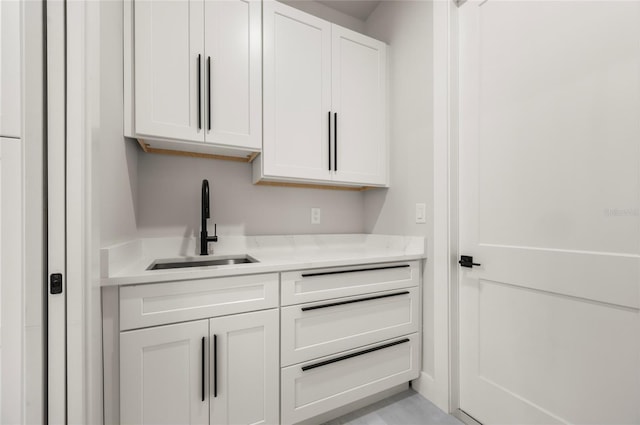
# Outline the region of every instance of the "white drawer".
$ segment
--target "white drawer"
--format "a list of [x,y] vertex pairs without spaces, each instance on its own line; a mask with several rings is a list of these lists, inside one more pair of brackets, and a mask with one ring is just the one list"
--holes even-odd
[[360,296],[285,307],[281,308],[281,324],[282,328],[281,339],[282,346],[281,357],[282,366],[286,366],[398,336],[419,331],[420,313],[419,307],[420,303],[419,288],[413,287],[404,289],[374,293]]
[[127,286],[120,288],[120,330],[125,330],[230,314],[278,307],[278,273],[172,282]]
[[406,337],[397,338],[324,358],[282,369],[281,383],[282,387],[282,418],[285,425],[302,421],[419,377],[420,366],[419,351],[420,341],[419,334],[412,334]]
[[281,299],[283,306],[334,298],[364,294],[365,293],[417,286],[420,281],[420,268],[418,260],[409,262],[373,264],[327,269],[317,269],[282,273]]

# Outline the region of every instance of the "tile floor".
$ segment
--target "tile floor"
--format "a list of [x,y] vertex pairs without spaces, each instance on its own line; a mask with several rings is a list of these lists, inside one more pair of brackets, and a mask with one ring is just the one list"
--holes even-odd
[[445,425],[463,425],[463,423],[456,418],[442,411],[432,403],[424,398],[419,394],[412,390],[408,390],[389,398],[328,422],[323,425]]

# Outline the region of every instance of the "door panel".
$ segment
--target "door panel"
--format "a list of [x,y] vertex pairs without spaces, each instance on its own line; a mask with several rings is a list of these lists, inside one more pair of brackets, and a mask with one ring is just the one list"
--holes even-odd
[[208,320],[202,320],[120,333],[120,395],[121,423],[126,424],[196,424],[207,425],[209,421],[208,408],[208,362],[202,360],[208,357],[206,337],[208,333]]
[[265,311],[233,315],[210,320],[211,338],[212,362],[218,363],[211,367],[211,424],[277,424],[279,415],[279,330],[277,309]]
[[0,136],[5,137],[19,138],[21,134],[21,57],[21,24],[20,1],[3,1],[0,5],[0,50],[2,54],[2,59],[0,65]]
[[[257,0],[205,0],[205,60],[209,61],[206,66],[206,74],[210,80],[211,88],[207,87],[206,97],[210,95],[211,112],[207,112],[207,127],[206,142],[219,143],[260,149],[262,144],[261,93],[262,88],[261,21],[261,2]],[[209,100],[204,108],[209,108]]]
[[638,423],[640,419],[640,281],[640,143],[640,72],[639,2],[514,2],[490,0],[468,2],[460,9],[460,253],[473,256],[479,267],[461,269],[460,308],[461,409],[483,423]]
[[[203,0],[162,1],[134,0],[135,59],[135,132],[141,136],[153,136],[191,141],[204,141],[204,129],[199,127],[204,126],[204,25],[204,5]],[[200,55],[200,69],[198,69],[198,55]]]
[[334,180],[367,184],[386,184],[386,156],[386,45],[381,42],[332,24],[332,109],[337,115],[337,130],[335,143],[337,152]]
[[264,172],[265,176],[293,177],[323,180],[329,180],[331,176],[329,169],[329,114],[331,106],[331,24],[325,21],[274,1],[264,2],[264,52]]

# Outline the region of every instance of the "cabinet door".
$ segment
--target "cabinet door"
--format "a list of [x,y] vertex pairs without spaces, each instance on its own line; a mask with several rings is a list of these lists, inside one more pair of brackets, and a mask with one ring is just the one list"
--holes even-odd
[[208,345],[205,340],[208,333],[208,320],[202,320],[120,333],[120,390],[121,424],[209,424],[209,404],[207,395],[208,377]]
[[270,176],[322,180],[331,180],[329,149],[329,115],[331,100],[331,24],[325,21],[274,1],[265,1],[264,6],[263,22],[264,62],[264,113],[263,172],[266,178]]
[[278,310],[269,310],[210,319],[212,357],[210,402],[211,408],[211,424],[275,424],[279,422],[279,362],[278,353],[279,343]]
[[20,71],[21,61],[20,8],[20,1],[1,1],[0,6],[0,121],[0,136],[4,137],[19,138],[21,134],[21,88]]
[[166,1],[134,0],[134,21],[135,115],[135,133],[140,137],[155,137],[204,142],[204,98],[204,0],[186,0]]
[[262,109],[261,2],[257,0],[205,0],[205,38],[206,106],[206,141],[212,143],[260,149],[262,142]]
[[384,43],[344,28],[332,25],[332,109],[337,115],[335,148],[337,152],[334,180],[353,183],[383,185],[387,183],[386,91],[386,47]]

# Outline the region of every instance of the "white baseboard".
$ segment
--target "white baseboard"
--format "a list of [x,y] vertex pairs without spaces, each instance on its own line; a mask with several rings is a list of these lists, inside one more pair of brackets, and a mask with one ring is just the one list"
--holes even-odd
[[443,393],[432,376],[422,371],[418,379],[412,381],[412,388],[421,395],[445,412],[450,413],[448,394]]

